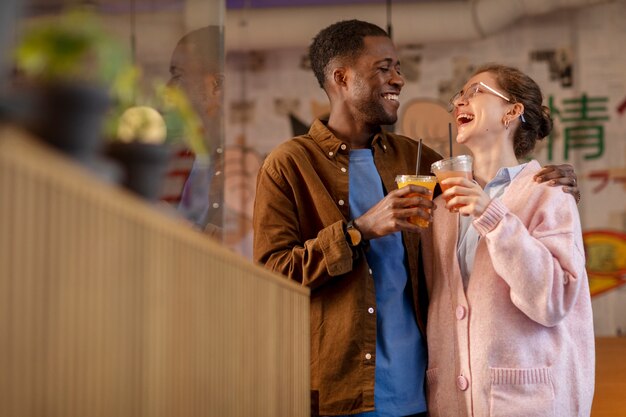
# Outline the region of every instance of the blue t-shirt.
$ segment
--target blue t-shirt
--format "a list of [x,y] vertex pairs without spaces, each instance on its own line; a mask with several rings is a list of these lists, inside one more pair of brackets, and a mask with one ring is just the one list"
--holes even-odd
[[[424,382],[427,363],[427,351],[418,327],[413,306],[411,284],[409,278],[406,255],[401,233],[397,232],[383,237],[371,240],[366,256],[375,281],[377,312],[377,331],[375,381],[375,412],[356,414],[363,417],[404,416],[426,411],[426,402],[424,390]],[[368,149],[358,149],[350,151],[349,176],[349,195],[350,213],[353,219],[361,216],[384,197],[382,181],[374,163],[372,151]]]

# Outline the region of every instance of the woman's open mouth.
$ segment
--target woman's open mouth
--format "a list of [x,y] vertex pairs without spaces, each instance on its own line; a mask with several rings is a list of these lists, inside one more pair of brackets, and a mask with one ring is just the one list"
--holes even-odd
[[474,120],[474,115],[467,113],[459,113],[456,118],[457,126],[462,126]]

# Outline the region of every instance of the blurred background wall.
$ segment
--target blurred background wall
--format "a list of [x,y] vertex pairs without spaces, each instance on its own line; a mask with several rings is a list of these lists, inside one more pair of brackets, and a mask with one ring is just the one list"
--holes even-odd
[[[18,13],[10,1],[2,4],[16,16],[23,14],[15,28],[5,30],[2,46],[17,41],[24,28],[59,12],[69,5],[86,5],[97,11],[108,30],[132,49],[134,58],[142,69],[142,83],[147,85],[156,80],[168,81],[172,52],[183,35],[202,26],[217,25],[223,28],[224,64],[223,126],[216,150],[223,156],[223,166],[215,171],[224,176],[224,195],[217,205],[223,208],[223,243],[243,256],[251,259],[251,225],[256,173],[266,155],[278,144],[306,131],[311,121],[328,113],[327,100],[308,67],[307,48],[311,39],[321,28],[341,19],[358,18],[389,28],[398,47],[406,80],[395,130],[416,139],[420,138],[443,154],[447,153],[449,114],[444,110],[447,102],[477,65],[493,61],[515,66],[532,76],[546,93],[545,104],[551,107],[555,121],[554,133],[539,144],[534,155],[542,164],[570,162],[576,169],[582,194],[579,208],[584,229],[597,335],[620,335],[626,332],[626,267],[626,59],[622,46],[626,43],[626,0],[452,0],[446,1],[424,0],[237,0],[92,0],[88,1],[26,0]],[[174,187],[181,188],[185,178],[173,177]],[[188,174],[193,159],[180,169]]]
[[388,6],[382,1],[375,4],[228,10],[226,23],[226,83],[225,96],[227,244],[247,257],[251,256],[251,223],[256,171],[265,157],[276,145],[304,131],[316,117],[323,117],[328,111],[327,98],[318,86],[307,61],[307,43],[322,27],[344,18],[361,18],[385,27],[391,21],[394,40],[398,46],[406,84],[400,97],[401,105],[395,130],[416,139],[420,137],[443,154],[447,153],[449,115],[445,109],[446,103],[478,65],[488,62],[498,62],[518,67],[536,80],[545,92],[545,104],[551,107],[555,121],[553,134],[540,143],[533,156],[543,164],[570,163],[575,167],[582,193],[579,209],[584,229],[597,335],[614,335],[626,332],[626,281],[626,73],[626,57],[622,49],[626,41],[626,2],[476,1],[393,2],[390,20]]

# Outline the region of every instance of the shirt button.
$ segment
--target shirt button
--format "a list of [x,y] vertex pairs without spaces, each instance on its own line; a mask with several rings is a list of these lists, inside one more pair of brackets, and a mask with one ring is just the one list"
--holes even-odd
[[327,154],[330,156],[333,156],[334,153],[331,151]]
[[461,319],[465,318],[466,312],[466,308],[460,305],[456,307],[456,318],[459,320],[463,320]]
[[370,307],[369,306],[368,311],[371,315],[372,314],[374,313],[374,308]]
[[342,150],[346,150],[346,148],[347,148],[345,144],[342,144],[341,147]]
[[219,208],[219,203],[214,203],[213,202],[212,207],[216,209]]
[[372,275],[373,273],[372,269],[370,269],[372,268],[368,269],[369,274]]
[[467,379],[463,376],[458,376],[457,379],[457,388],[458,386],[459,390],[464,391],[467,389],[469,384]]
[[345,204],[344,200],[341,200],[341,198],[338,202],[339,205],[342,206]]
[[223,149],[220,147],[221,148],[217,148],[216,151],[219,155],[220,154],[223,153]]
[[220,171],[216,171],[215,174],[217,176],[221,175],[222,172]]
[[373,356],[369,353],[368,352],[365,356],[366,360],[370,360],[372,357]]
[[345,167],[341,167],[341,171],[345,173],[347,171]]

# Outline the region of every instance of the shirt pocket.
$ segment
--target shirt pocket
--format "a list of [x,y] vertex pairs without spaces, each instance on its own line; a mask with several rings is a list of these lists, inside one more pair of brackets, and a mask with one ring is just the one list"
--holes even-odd
[[441,417],[439,406],[438,378],[439,376],[438,368],[434,368],[426,370],[426,387],[427,401],[428,413],[430,417]]
[[490,417],[555,417],[555,407],[553,384],[551,370],[547,368],[490,368],[491,379],[490,412]]

